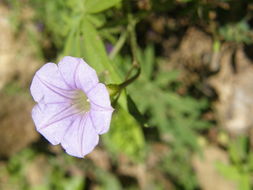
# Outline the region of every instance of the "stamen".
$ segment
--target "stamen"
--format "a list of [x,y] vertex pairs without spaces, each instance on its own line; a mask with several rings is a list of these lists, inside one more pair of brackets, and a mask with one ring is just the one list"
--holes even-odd
[[89,111],[90,109],[90,100],[89,100],[84,92],[80,90],[77,90],[75,94],[73,99],[72,99],[74,107],[80,111],[82,112],[86,112],[85,113]]

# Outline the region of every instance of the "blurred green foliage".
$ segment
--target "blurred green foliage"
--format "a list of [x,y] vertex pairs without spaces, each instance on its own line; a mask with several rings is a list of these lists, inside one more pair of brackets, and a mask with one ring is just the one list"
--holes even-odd
[[219,32],[221,36],[222,36],[225,41],[229,41],[239,43],[245,43],[247,44],[252,43],[252,38],[253,34],[248,24],[245,20],[243,20],[239,22],[234,24],[228,24],[222,27],[220,27]]
[[[196,186],[195,178],[190,163],[190,158],[192,151],[196,151],[199,150],[197,140],[198,136],[198,132],[202,131],[209,127],[211,124],[201,119],[201,114],[203,109],[207,108],[207,102],[203,99],[197,100],[189,96],[181,96],[175,92],[180,87],[180,83],[177,81],[178,71],[167,71],[159,67],[155,69],[156,58],[153,46],[148,46],[143,52],[139,51],[138,54],[139,61],[142,68],[143,74],[137,82],[130,87],[130,93],[136,103],[142,114],[147,114],[149,117],[148,122],[151,127],[157,127],[161,141],[163,141],[171,147],[171,151],[164,160],[163,165],[163,169],[169,174],[176,178],[178,183],[182,185],[186,189],[194,189]],[[146,98],[142,98],[144,94]]]
[[[32,149],[25,149],[25,150],[16,155],[9,160],[7,167],[1,168],[0,175],[4,175],[9,180],[4,184],[8,187],[3,187],[0,185],[1,188],[11,189],[16,190],[14,189],[23,190],[46,190],[50,189],[61,190],[81,190],[84,188],[85,182],[82,176],[78,176],[70,177],[66,176],[66,169],[59,163],[55,157],[51,156],[47,157],[49,159],[44,161],[51,164],[51,167],[46,170],[44,176],[37,176],[36,170],[32,170],[32,165],[37,157],[38,159],[43,155],[39,155],[36,151],[35,153]],[[31,185],[28,180],[34,176],[40,178],[41,184]],[[44,164],[43,167],[49,167]],[[40,168],[43,170],[44,168]]]
[[231,162],[228,164],[229,163],[224,163],[218,162],[216,166],[219,172],[223,175],[230,180],[234,181],[237,185],[238,189],[248,190],[252,189],[252,182],[253,160],[253,152],[249,152],[249,138],[248,138],[244,136],[240,136],[235,139],[232,140],[229,146],[229,154]]
[[[105,138],[106,145],[110,151],[116,155],[119,153],[124,153],[130,157],[131,158],[137,161],[143,161],[143,157],[145,153],[145,147],[144,138],[141,130],[137,121],[133,118],[128,116],[127,112],[123,109],[119,107],[115,112],[114,118],[111,125],[110,133],[106,134],[104,138]],[[123,120],[124,124],[121,124]]]

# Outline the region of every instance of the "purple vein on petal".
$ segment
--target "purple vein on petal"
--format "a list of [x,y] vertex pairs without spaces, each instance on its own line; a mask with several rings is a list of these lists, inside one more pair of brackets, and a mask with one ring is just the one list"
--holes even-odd
[[[84,117],[80,117],[80,119],[78,125],[78,130],[77,128],[78,134],[79,134],[81,126],[81,125],[83,118]],[[81,141],[82,140],[77,137],[77,141],[81,140],[79,141]],[[82,144],[80,142],[78,143]]]
[[87,94],[99,84],[98,82],[97,84],[96,84],[89,89],[85,92]]
[[80,59],[78,59],[78,62],[77,67],[76,65],[73,75],[74,73],[74,83],[76,90],[77,88],[77,83],[76,85],[77,80],[78,80],[80,84],[79,77],[78,78],[76,74],[78,69],[80,65]]
[[81,155],[83,155],[83,138],[84,134],[85,126],[87,122],[88,117],[87,114],[85,118],[85,115],[83,118],[82,116],[82,121],[84,117],[85,119],[85,121],[83,123],[83,127],[81,135],[81,147],[80,145],[81,151]]
[[39,81],[43,82],[48,85],[61,91],[64,91],[68,93],[70,92],[74,92],[73,91],[72,89],[67,89],[61,88],[48,82],[49,81],[46,81],[42,78],[40,76],[36,76],[41,80]]
[[[60,121],[68,118],[76,114],[82,113],[80,112],[82,111],[74,112],[70,112],[67,116],[66,114],[70,111],[75,109],[69,109],[73,106],[71,105],[64,109],[59,112],[51,117],[48,121],[48,123],[41,127],[40,128],[40,129],[44,129],[55,123],[59,122]],[[62,117],[58,118],[57,117],[61,115],[63,115]],[[50,123],[50,120],[54,120],[52,121]]]
[[68,84],[63,76],[63,75],[60,69],[59,68],[59,72],[61,76],[61,78],[62,78],[64,83],[69,87],[67,88],[73,89],[73,87],[70,87],[72,86]]
[[67,111],[73,106],[71,105],[67,107],[66,107],[63,109],[62,109],[51,117],[49,118],[47,122],[50,122],[48,121],[52,120],[56,117],[63,113],[63,112],[67,110]]
[[67,133],[71,127],[75,120],[72,120],[68,126],[65,130],[63,135],[62,138],[61,143]]
[[94,129],[96,130],[96,128],[94,124],[93,119],[91,113],[92,112],[88,112],[88,113],[90,117],[91,123]]
[[96,106],[104,110],[100,110],[92,109],[95,111],[113,111],[113,109],[111,108],[104,107],[95,103],[94,104],[94,100],[93,102],[90,98],[89,101]]
[[41,104],[37,104],[38,109],[39,107],[39,109],[41,113],[43,109],[41,108]]
[[60,96],[61,96],[68,99],[72,99],[72,97],[66,96],[66,95],[61,93],[61,91],[71,91],[69,90],[62,89],[51,84],[47,82],[42,80],[41,78],[37,76],[37,77],[40,81],[40,82],[46,86],[46,87]]
[[49,105],[60,104],[67,104],[71,102],[72,101],[69,102],[65,101],[63,102],[56,102],[42,103],[38,103],[41,104]]
[[68,118],[79,113],[79,112],[75,113],[72,113],[66,116],[64,116],[64,117],[57,120],[53,121],[50,123],[41,127],[40,130],[44,129],[55,123],[56,123],[60,121]]
[[[98,81],[97,83],[92,86],[87,90],[86,90],[83,89],[83,90],[87,96],[89,92],[96,87],[99,83]],[[79,77],[77,78],[79,82],[80,83]]]

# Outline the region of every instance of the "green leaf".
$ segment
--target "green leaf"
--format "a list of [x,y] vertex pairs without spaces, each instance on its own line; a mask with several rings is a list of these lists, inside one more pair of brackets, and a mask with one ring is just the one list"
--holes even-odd
[[240,181],[239,185],[239,189],[246,190],[251,190],[252,189],[251,186],[251,176],[248,174],[242,174],[239,183]]
[[[111,126],[110,133],[107,133],[104,137],[105,142],[110,151],[115,153],[120,152],[121,152],[127,155],[131,158],[135,160],[141,160],[142,157],[145,149],[145,143],[143,134],[136,120],[123,109],[120,107],[118,107],[116,112],[113,118]],[[113,142],[113,144],[110,143]]]
[[107,82],[119,83],[120,79],[109,59],[107,54],[103,43],[97,31],[93,25],[86,19],[84,19],[82,23],[82,32],[83,36],[82,45],[82,51],[85,58],[89,64],[91,64],[98,73],[107,72],[108,72],[107,77]]
[[116,176],[109,172],[101,169],[100,168],[96,168],[95,171],[97,179],[101,184],[101,189],[106,190],[121,190],[122,188],[121,184],[120,184],[119,180]]
[[86,0],[84,6],[86,14],[87,13],[97,13],[103,11],[116,5],[120,2],[122,1],[120,0]]
[[95,15],[88,15],[86,16],[87,18],[90,22],[91,24],[92,22],[93,26],[97,28],[102,26],[104,25],[106,21],[105,19],[106,19],[104,14],[97,14]]
[[240,175],[241,175],[237,169],[237,168],[231,165],[227,165],[223,163],[219,162],[218,163],[217,161],[216,166],[218,170],[221,174],[229,179],[237,181],[240,179]]
[[67,55],[69,55],[77,57],[80,57],[81,56],[80,47],[80,36],[77,34],[80,32],[76,31],[75,32],[75,28],[73,28],[68,37],[64,48],[64,53],[62,54]]
[[68,179],[62,180],[61,179],[61,183],[64,183],[64,190],[80,190],[84,189],[85,183],[85,182],[82,176],[75,176]]
[[[140,156],[143,152],[144,146],[144,138],[140,126],[134,118],[126,111],[127,109],[126,95],[123,92],[119,100],[120,107],[116,108],[116,112],[114,115],[110,132],[106,141],[109,147],[117,152],[122,152],[128,155],[133,158],[140,158]],[[108,83],[118,83],[121,81],[119,76],[115,69],[111,63],[106,52],[103,42],[94,26],[85,18],[82,23],[82,29],[83,39],[81,43],[81,47],[85,60],[99,73],[107,73],[104,80]],[[124,121],[124,123],[121,122]]]
[[136,53],[138,53],[138,58],[140,61],[143,72],[143,73],[148,79],[151,78],[153,72],[155,60],[155,56],[154,47],[153,45],[148,45],[146,49],[145,49],[143,53],[140,50]]
[[233,165],[227,165],[223,163],[218,162],[217,164],[216,162],[216,166],[219,172],[225,177],[238,183],[239,187],[239,189],[248,190],[252,189],[251,188],[251,178],[250,173],[246,173],[242,172],[237,168]]
[[175,70],[171,70],[173,71],[160,71],[160,72],[155,81],[154,82],[158,85],[156,86],[163,87],[170,84],[171,83],[177,80],[179,75],[179,71]]
[[[119,84],[121,81],[118,73],[109,59],[103,42],[94,26],[86,19],[84,19],[82,23],[82,35],[81,50],[85,59],[98,73],[103,74],[104,82],[108,84],[110,83]],[[127,107],[126,96],[123,92],[120,98],[119,97],[119,102],[123,108],[127,110]]]
[[243,162],[246,159],[247,155],[247,150],[248,140],[247,138],[243,136],[240,136],[238,137],[232,141],[229,147],[229,153],[231,158],[234,163],[239,164]]

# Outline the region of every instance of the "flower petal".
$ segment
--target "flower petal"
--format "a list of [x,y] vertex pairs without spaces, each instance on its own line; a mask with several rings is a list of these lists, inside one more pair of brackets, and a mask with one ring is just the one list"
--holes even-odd
[[80,116],[75,120],[70,128],[66,132],[61,143],[63,147],[67,153],[73,156],[79,157],[81,158],[92,151],[98,143],[99,139],[99,137],[92,125],[90,117],[89,118],[87,114],[84,116]]
[[[33,79],[30,90],[34,99],[38,104],[32,109],[32,116],[37,130],[49,141],[54,145],[61,143],[62,146],[68,154],[81,158],[92,151],[98,143],[100,134],[107,132],[109,128],[113,110],[111,106],[109,94],[104,84],[99,83],[96,71],[82,60],[84,59],[67,56],[62,59],[58,65],[51,63],[45,64],[41,69],[37,71]],[[83,110],[79,103],[81,104],[83,100],[79,102],[79,95],[81,89],[86,95],[85,100],[90,101],[90,110]]]
[[109,129],[112,115],[113,110],[101,111],[91,110],[89,114],[90,114],[91,122],[92,120],[93,127],[95,127],[97,133],[100,134],[106,133]]
[[113,108],[111,106],[109,94],[104,84],[100,83],[99,83],[88,92],[87,96],[91,103],[91,107],[93,107],[95,109],[109,110],[113,110]]
[[53,63],[46,63],[41,69],[37,71],[34,77],[30,88],[32,96],[36,102],[40,102],[42,99],[45,103],[60,102],[69,101],[73,95],[73,91],[65,84],[59,72],[57,65]]
[[65,132],[73,122],[77,113],[77,111],[73,109],[71,105],[67,104],[50,104],[48,105],[40,103],[36,105],[35,105],[32,111],[32,117],[34,121],[36,128],[48,141],[54,145],[59,144],[61,141]]
[[87,92],[98,83],[98,78],[95,70],[92,68],[86,63],[85,63],[83,59],[69,56],[65,56],[59,63],[58,65],[65,82],[73,89],[81,89],[86,92]]

